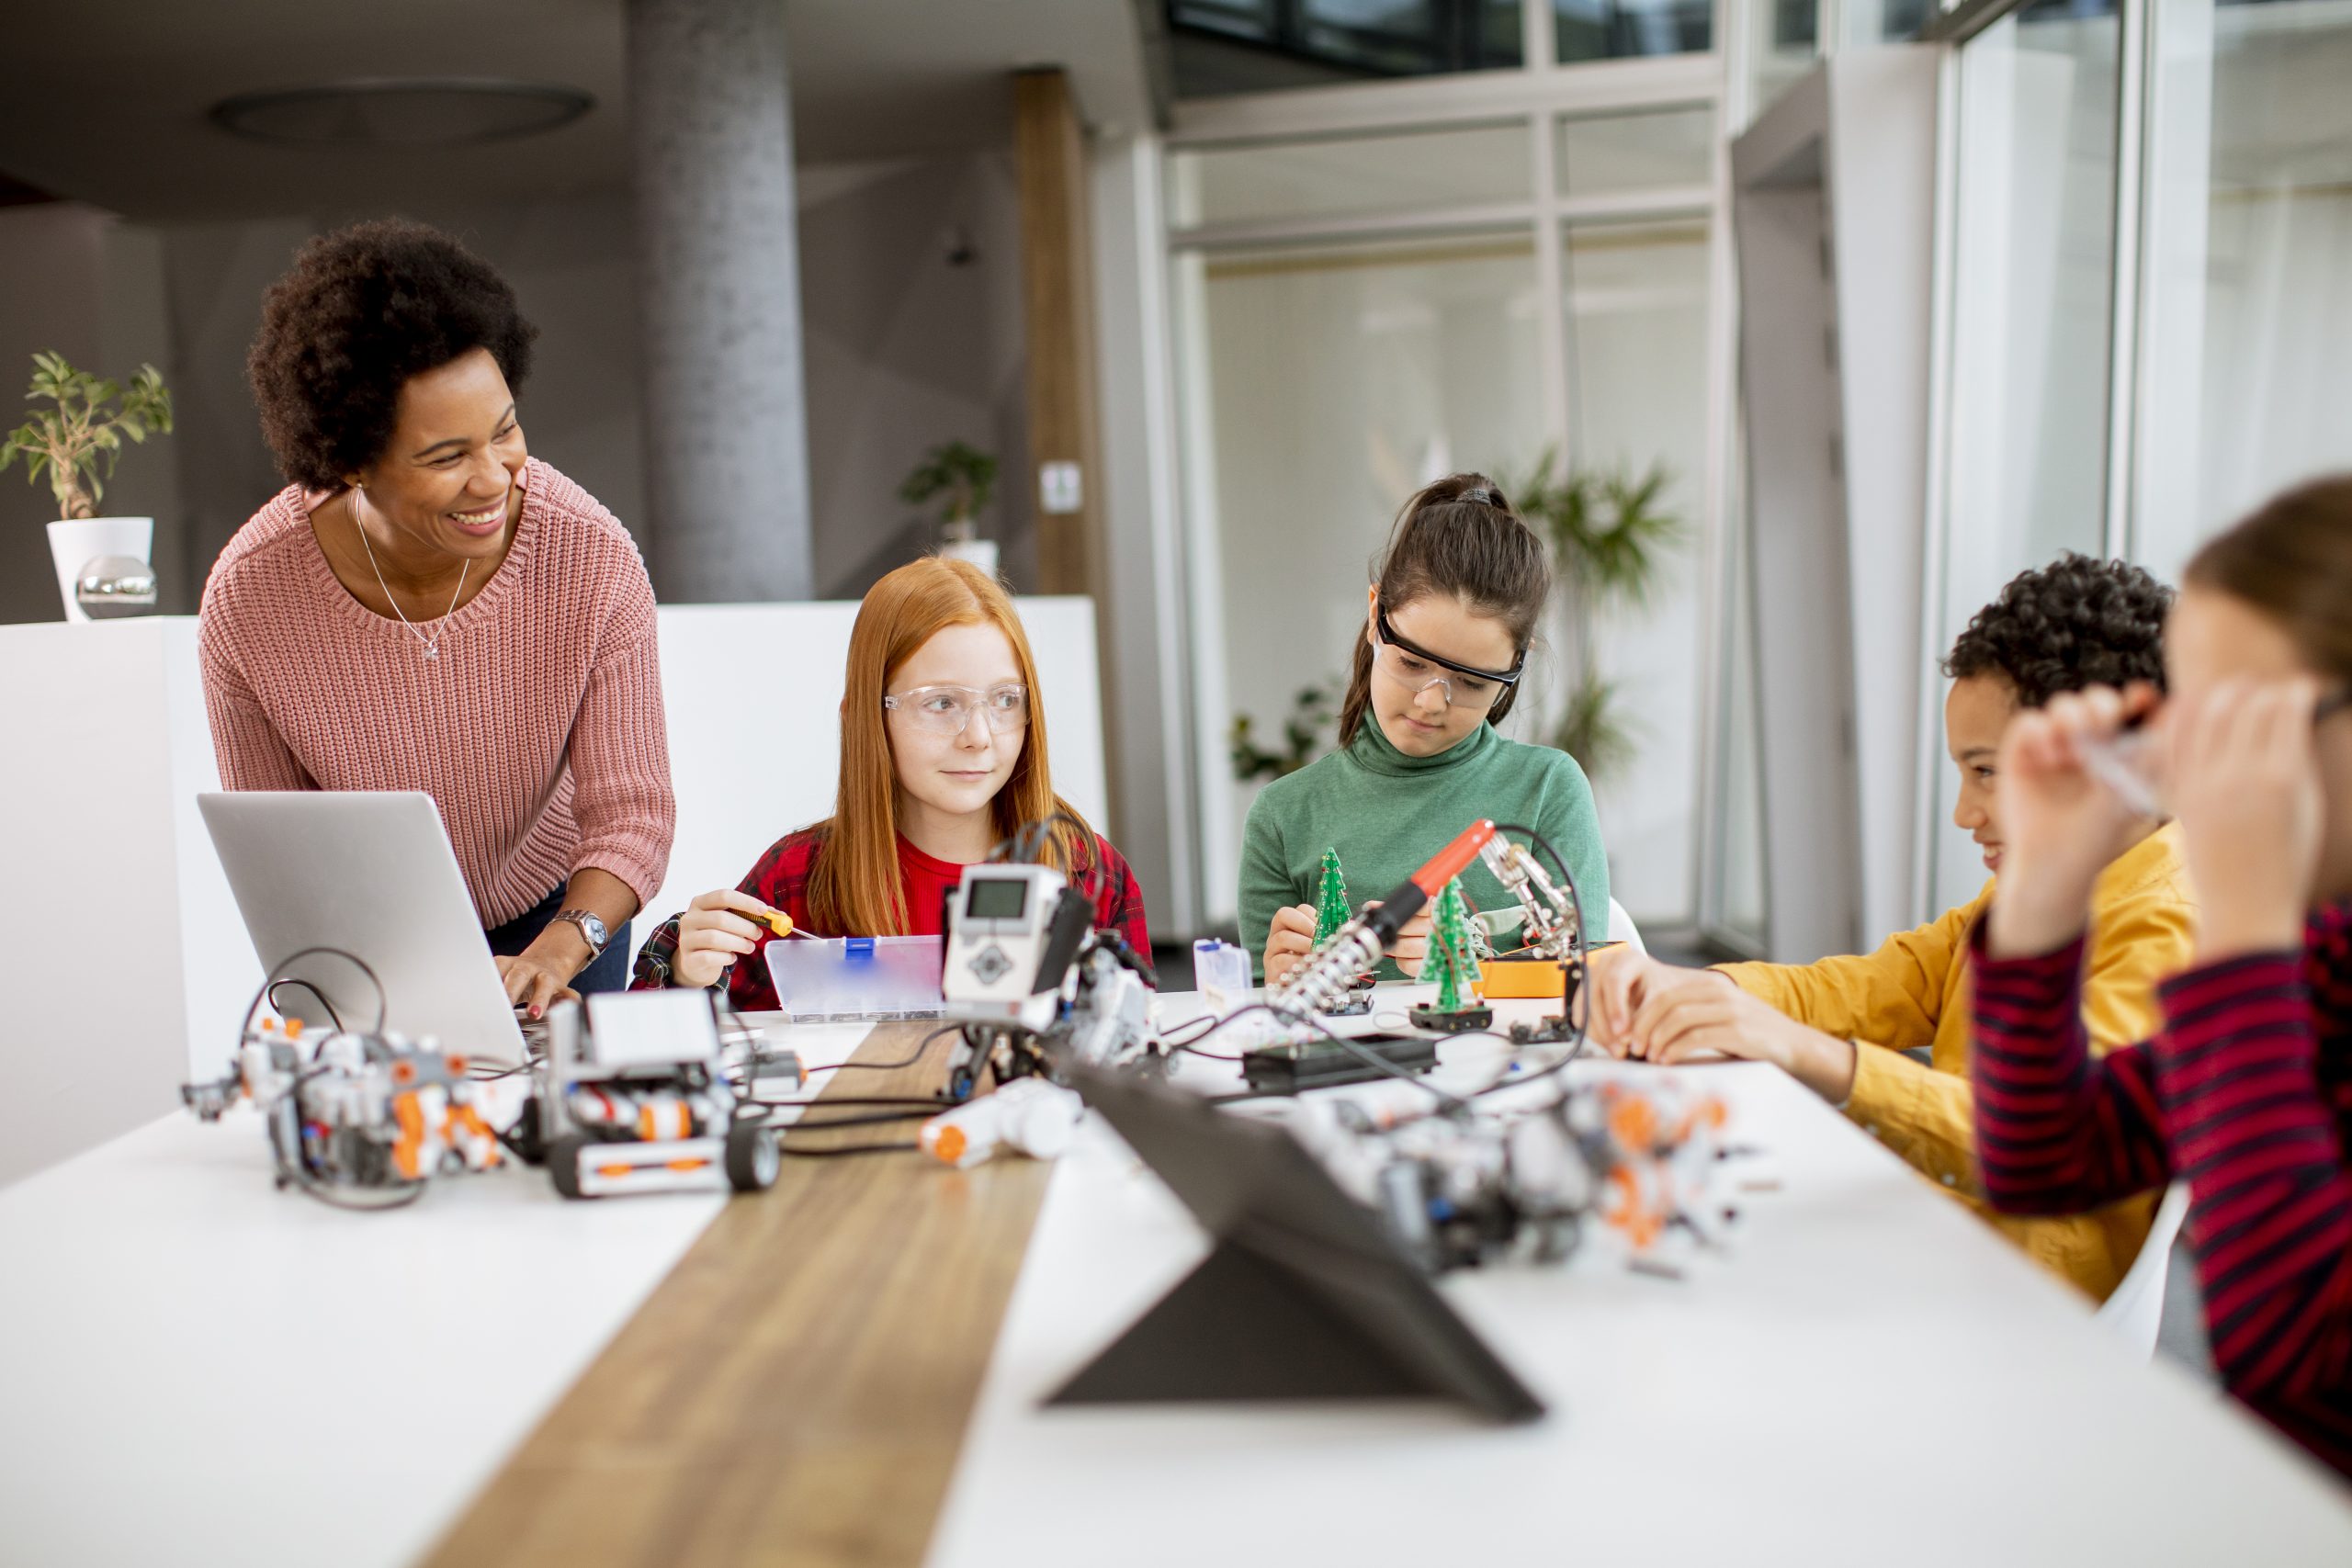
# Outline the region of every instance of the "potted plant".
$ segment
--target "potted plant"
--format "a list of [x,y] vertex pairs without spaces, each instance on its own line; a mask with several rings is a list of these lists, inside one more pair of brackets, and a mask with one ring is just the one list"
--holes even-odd
[[66,619],[89,620],[78,603],[74,583],[84,566],[99,558],[130,557],[142,563],[152,563],[153,518],[96,516],[105,478],[111,478],[125,439],[142,444],[151,429],[166,433],[172,429],[171,399],[153,366],[143,366],[127,387],[76,369],[56,353],[37,353],[28,401],[51,403],[0,441],[0,472],[20,455],[26,458],[28,482],[47,477],[60,510],[60,520],[47,525]]
[[997,459],[958,440],[933,448],[902,482],[899,492],[902,501],[920,506],[944,496],[945,505],[942,520],[941,555],[971,561],[994,576],[998,563],[998,544],[977,537],[977,515],[990,501],[997,475]]
[[1645,605],[1657,588],[1667,555],[1684,542],[1686,527],[1659,500],[1673,477],[1663,463],[1654,463],[1641,472],[1568,466],[1558,470],[1557,452],[1546,449],[1530,472],[1503,487],[1530,524],[1550,539],[1566,615],[1572,666],[1564,709],[1549,740],[1572,755],[1596,781],[1617,773],[1630,761],[1635,745],[1631,728],[1619,715],[1615,684],[1602,675],[1593,642],[1594,616],[1607,607]]

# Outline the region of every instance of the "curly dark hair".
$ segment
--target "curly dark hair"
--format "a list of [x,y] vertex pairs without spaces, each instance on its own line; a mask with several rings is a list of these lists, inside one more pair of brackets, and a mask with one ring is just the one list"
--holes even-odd
[[400,390],[409,379],[479,348],[489,350],[518,394],[529,367],[536,329],[522,317],[514,291],[495,270],[449,236],[423,223],[389,220],[361,222],[310,240],[265,297],[262,323],[248,357],[248,371],[265,437],[288,481],[313,490],[332,490],[382,454],[391,438]]
[[2025,571],[2009,581],[1994,603],[1977,612],[1942,665],[1948,678],[1996,675],[2012,685],[2022,706],[2039,708],[2058,694],[2094,685],[2120,686],[2138,680],[2163,685],[2162,633],[2174,592],[2137,566],[2069,552],[2047,567]]

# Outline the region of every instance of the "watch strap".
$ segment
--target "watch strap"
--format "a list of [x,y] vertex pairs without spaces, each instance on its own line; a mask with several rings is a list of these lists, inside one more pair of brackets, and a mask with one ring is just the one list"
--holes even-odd
[[594,911],[582,908],[565,908],[553,917],[553,920],[571,923],[579,931],[591,951],[591,963],[600,956],[610,942],[609,931],[601,918]]

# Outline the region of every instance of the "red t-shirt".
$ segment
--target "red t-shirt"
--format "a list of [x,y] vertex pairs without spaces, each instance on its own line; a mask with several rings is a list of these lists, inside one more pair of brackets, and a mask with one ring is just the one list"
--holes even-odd
[[[808,828],[786,836],[765,852],[737,888],[789,915],[797,928],[821,936],[854,934],[818,931],[809,921],[807,897],[812,869],[826,836]],[[1143,896],[1130,867],[1106,840],[1094,835],[1095,861],[1076,868],[1073,883],[1091,896],[1097,929],[1116,930],[1139,954],[1149,955]],[[897,843],[909,935],[942,935],[948,896],[960,881],[964,866],[922,852],[901,836]],[[733,964],[727,980],[729,1001],[739,1011],[771,1010],[779,1007],[763,956],[765,943],[775,939],[763,931],[758,949]],[[654,988],[665,984],[677,942],[677,917],[673,916],[655,930],[639,954],[631,989]]]

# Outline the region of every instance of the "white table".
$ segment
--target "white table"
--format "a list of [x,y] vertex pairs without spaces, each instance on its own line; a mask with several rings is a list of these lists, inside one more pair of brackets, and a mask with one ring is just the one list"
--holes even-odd
[[[1202,1254],[1198,1232],[1107,1133],[1091,1134],[1057,1171],[931,1552],[932,1568],[1179,1563],[1809,1562],[2352,1562],[2348,1494],[2250,1419],[2166,1372],[2132,1366],[2090,1325],[2088,1309],[1817,1101],[1767,1069],[1713,1069],[1736,1103],[1743,1137],[1770,1147],[1782,1190],[1753,1198],[1738,1250],[1677,1284],[1593,1268],[1453,1275],[1443,1290],[1555,1412],[1540,1426],[1495,1431],[1430,1409],[1039,1411],[1037,1398],[1114,1336]],[[0,1564],[403,1564],[435,1539],[704,1230],[720,1200],[690,1196],[567,1206],[536,1171],[448,1179],[395,1214],[348,1216],[271,1190],[262,1129],[248,1113],[218,1127],[172,1116],[0,1192]],[[811,1062],[842,1060],[865,1032],[854,1026],[792,1033]]]
[[[351,1214],[272,1187],[266,1136],[257,1113],[242,1107],[213,1126],[176,1112],[0,1191],[0,1565],[28,1568],[85,1564],[394,1567],[424,1551],[720,1212],[721,1194],[676,1194],[591,1204],[560,1200],[543,1171],[519,1167],[436,1179],[418,1201],[386,1214]],[[845,1060],[868,1031],[850,1024],[793,1030],[789,1043],[812,1065]]]
[[1808,1564],[2352,1563],[2352,1490],[2236,1406],[2164,1366],[2137,1365],[2093,1324],[2089,1306],[1794,1081],[1767,1066],[1700,1067],[1733,1103],[1736,1140],[1763,1145],[1780,1190],[1742,1198],[1747,1219],[1729,1256],[1695,1260],[1679,1282],[1629,1272],[1589,1254],[1566,1269],[1522,1267],[1448,1276],[1441,1288],[1552,1410],[1538,1425],[1495,1429],[1435,1406],[1041,1408],[1041,1401],[1200,1260],[1205,1239],[1165,1188],[1097,1121],[1055,1174],[931,1553],[928,1568],[1199,1568],[1203,1564]]

